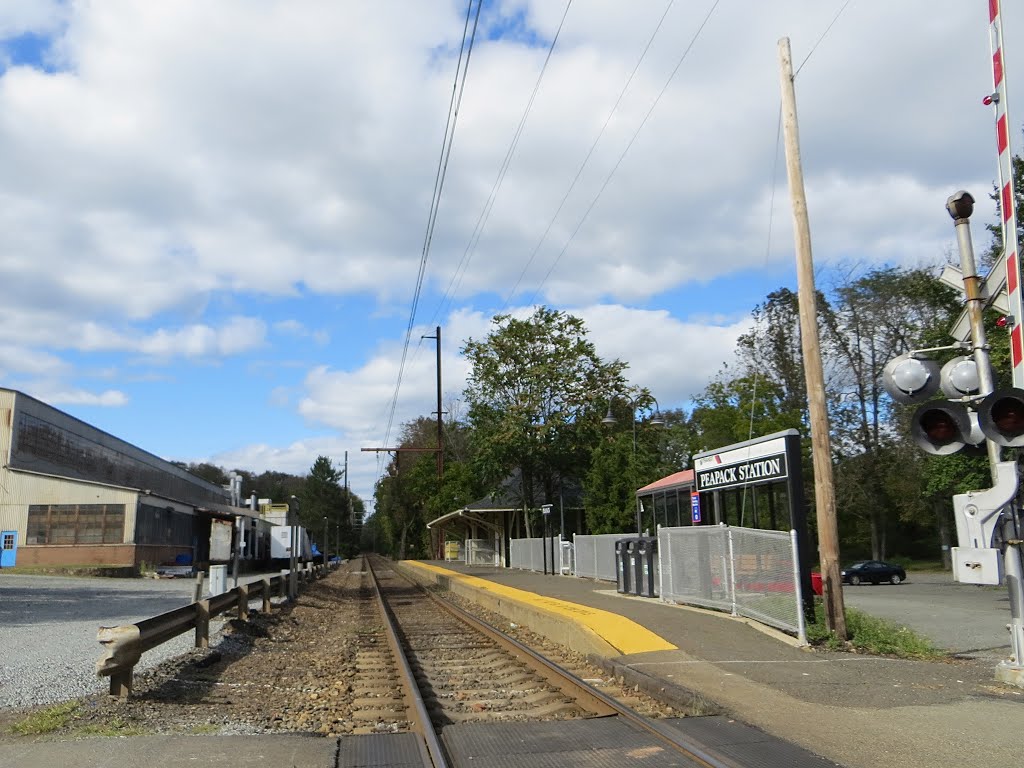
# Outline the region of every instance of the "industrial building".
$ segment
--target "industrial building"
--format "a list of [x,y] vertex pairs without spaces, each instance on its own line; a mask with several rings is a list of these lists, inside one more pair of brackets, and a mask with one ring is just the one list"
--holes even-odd
[[[242,539],[245,557],[258,557],[265,537],[245,534],[258,528],[259,513],[237,507],[240,488],[226,488],[206,481],[177,466],[18,391],[0,389],[0,567],[32,565],[95,565],[134,566],[175,562],[201,565],[230,559],[234,540]],[[236,521],[242,536],[233,537]]]

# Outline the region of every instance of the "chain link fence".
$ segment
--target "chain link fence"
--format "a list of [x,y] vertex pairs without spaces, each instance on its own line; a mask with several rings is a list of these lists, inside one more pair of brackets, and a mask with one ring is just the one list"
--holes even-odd
[[491,539],[467,539],[465,542],[465,565],[499,566],[500,562],[499,553],[496,547],[495,541]]
[[554,563],[558,563],[560,558],[564,558],[562,543],[561,535],[554,537],[554,561],[552,561],[552,538],[527,538],[511,539],[510,544],[510,567],[539,572],[544,572],[546,563],[548,571],[555,571]]
[[801,604],[795,531],[785,532],[721,526],[660,528],[658,532],[661,581],[660,593],[663,600],[713,608],[748,617],[797,635],[801,641],[806,642],[806,632]]
[[574,535],[573,540],[575,552],[575,568],[572,572],[578,577],[598,579],[608,581],[616,581],[617,575],[615,552],[615,541],[628,537],[628,534],[600,534],[598,535]]

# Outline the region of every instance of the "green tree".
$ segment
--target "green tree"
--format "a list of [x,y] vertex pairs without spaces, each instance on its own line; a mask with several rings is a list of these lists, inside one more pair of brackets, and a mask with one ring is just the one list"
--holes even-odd
[[469,404],[469,420],[473,429],[474,465],[488,487],[494,488],[509,476],[518,473],[524,510],[536,509],[540,503],[554,501],[560,480],[583,478],[589,466],[591,452],[600,435],[600,408],[608,405],[608,394],[625,391],[624,363],[617,360],[607,362],[598,357],[592,343],[587,340],[584,321],[565,313],[540,307],[525,321],[503,314],[491,320],[494,327],[485,340],[468,340],[462,351],[471,364],[465,396]]
[[348,552],[353,548],[351,525],[346,497],[340,483],[343,473],[335,468],[328,457],[318,456],[311,468],[300,495],[299,517],[302,525],[308,530],[311,538],[319,543],[322,549],[329,545],[323,540],[325,527],[330,541],[332,531],[341,531],[342,550]]
[[[897,438],[888,427],[891,402],[881,386],[882,369],[894,357],[915,348],[942,346],[948,343],[948,331],[959,308],[959,296],[935,278],[934,269],[877,268],[849,278],[835,289],[831,319],[823,334],[828,340],[832,390],[830,394],[830,417],[834,458],[837,507],[840,518],[856,518],[866,525],[871,557],[883,560],[888,554],[893,518],[905,525],[928,514],[919,494],[906,494],[904,480],[908,471],[922,467],[912,454],[914,449],[906,439]],[[858,537],[857,527],[846,520],[843,525],[847,537]]]

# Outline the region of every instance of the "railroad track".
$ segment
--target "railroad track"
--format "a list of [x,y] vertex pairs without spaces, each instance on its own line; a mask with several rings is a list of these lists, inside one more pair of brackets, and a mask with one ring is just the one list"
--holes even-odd
[[400,671],[406,688],[404,709],[394,702],[395,723],[408,723],[408,728],[422,737],[426,746],[424,765],[440,768],[454,764],[439,735],[447,726],[490,723],[546,723],[607,717],[626,724],[644,739],[645,745],[632,751],[639,765],[700,766],[704,768],[738,768],[737,764],[711,755],[685,740],[680,732],[638,713],[634,709],[454,605],[423,590],[394,571],[389,561],[375,557],[366,559],[366,574],[372,578],[392,656],[392,668]]

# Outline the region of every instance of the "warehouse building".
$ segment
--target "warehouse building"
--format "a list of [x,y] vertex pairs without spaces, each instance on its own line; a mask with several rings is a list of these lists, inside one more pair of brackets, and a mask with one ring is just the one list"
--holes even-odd
[[246,512],[233,504],[231,490],[206,481],[162,459],[16,390],[0,389],[0,567],[32,565],[100,565],[133,566],[173,562],[202,564],[230,556],[234,520]]

